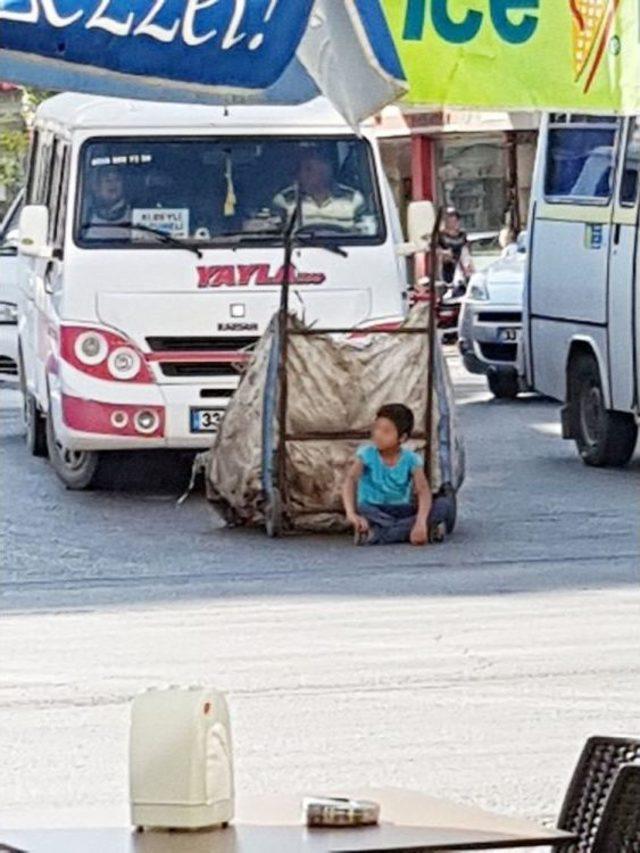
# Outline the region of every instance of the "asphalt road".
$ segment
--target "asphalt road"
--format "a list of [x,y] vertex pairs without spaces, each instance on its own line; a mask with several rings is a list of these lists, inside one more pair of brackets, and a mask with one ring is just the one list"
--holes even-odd
[[126,822],[127,703],[137,691],[158,684],[207,682],[228,690],[234,723],[237,786],[250,792],[305,789],[315,793],[371,784],[392,784],[552,821],[582,739],[593,733],[638,733],[640,606],[639,457],[624,471],[587,470],[571,445],[560,440],[556,404],[532,398],[498,403],[452,359],[468,453],[468,478],[460,499],[459,527],[446,544],[429,548],[354,549],[347,537],[309,537],[270,541],[259,531],[217,530],[200,496],[175,506],[185,475],[184,463],[174,457],[153,457],[152,463],[123,460],[119,488],[83,493],[65,492],[45,463],[28,457],[24,449],[16,394],[0,389],[2,434],[3,616],[0,625],[0,825]]

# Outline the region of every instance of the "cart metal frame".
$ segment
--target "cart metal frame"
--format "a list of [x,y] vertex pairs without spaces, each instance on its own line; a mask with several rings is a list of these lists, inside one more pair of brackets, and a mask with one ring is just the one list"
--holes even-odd
[[[287,481],[287,443],[293,441],[363,439],[369,438],[369,432],[340,431],[297,434],[287,432],[288,398],[288,360],[289,338],[296,336],[318,336],[330,334],[350,334],[363,332],[357,328],[290,329],[289,301],[293,252],[298,246],[310,245],[305,241],[298,242],[296,232],[299,210],[295,209],[285,231],[284,272],[278,316],[278,343],[277,356],[270,365],[270,378],[275,378],[279,390],[277,403],[278,417],[278,435],[274,454],[263,454],[263,485],[266,499],[264,516],[267,535],[277,537],[285,533],[293,516],[289,507]],[[371,330],[376,334],[396,335],[413,334],[428,335],[427,404],[424,430],[414,431],[413,437],[425,441],[425,471],[428,481],[432,482],[431,473],[433,427],[435,354],[437,327],[435,271],[437,267],[437,239],[442,219],[442,208],[438,208],[429,244],[430,271],[428,293],[429,309],[427,325],[423,327]],[[268,406],[263,417],[263,423],[268,425],[275,411]]]

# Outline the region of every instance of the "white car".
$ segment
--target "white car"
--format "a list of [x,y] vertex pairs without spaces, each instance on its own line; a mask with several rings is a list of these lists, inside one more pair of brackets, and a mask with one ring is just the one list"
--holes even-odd
[[507,247],[500,258],[472,276],[461,309],[458,332],[459,348],[466,368],[474,374],[486,374],[490,390],[497,398],[514,398],[520,390],[516,361],[522,326],[522,314],[523,292],[526,264],[526,241],[523,233],[515,243]]
[[18,220],[23,200],[22,191],[14,200],[0,226],[0,380],[8,381],[13,383],[18,381],[17,305],[18,284],[17,279],[17,232]]

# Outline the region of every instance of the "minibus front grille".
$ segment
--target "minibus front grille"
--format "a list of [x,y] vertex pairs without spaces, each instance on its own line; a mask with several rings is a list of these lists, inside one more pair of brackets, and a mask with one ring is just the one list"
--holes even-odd
[[159,365],[163,375],[167,377],[182,377],[186,378],[191,377],[239,377],[241,372],[240,366],[229,363],[191,362],[179,362],[163,361]]
[[259,337],[251,336],[244,337],[236,336],[232,337],[228,336],[205,337],[195,336],[188,337],[166,336],[153,336],[146,339],[151,352],[221,352],[239,350],[244,350],[255,345],[259,341]]

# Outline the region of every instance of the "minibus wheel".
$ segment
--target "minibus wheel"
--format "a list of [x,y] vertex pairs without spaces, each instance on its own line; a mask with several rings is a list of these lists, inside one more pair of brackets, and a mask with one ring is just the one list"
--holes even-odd
[[571,402],[574,408],[575,439],[578,450],[585,464],[597,467],[622,467],[630,461],[636,445],[638,430],[633,415],[606,409],[603,389],[598,365],[593,355],[581,354],[571,363],[569,376],[571,393]]
[[69,490],[82,490],[87,489],[91,486],[98,468],[99,454],[93,451],[73,451],[65,448],[56,436],[53,424],[53,419],[50,415],[46,420],[46,434],[49,459],[56,474]]

